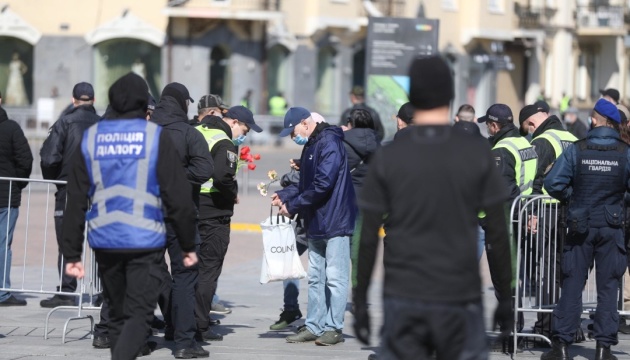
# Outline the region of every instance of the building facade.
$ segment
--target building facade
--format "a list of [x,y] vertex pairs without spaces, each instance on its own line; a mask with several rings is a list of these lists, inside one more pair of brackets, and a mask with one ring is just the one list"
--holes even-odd
[[95,85],[97,108],[104,109],[107,103],[107,88],[121,75],[131,70],[145,78],[152,94],[157,97],[164,85],[174,80],[186,84],[194,98],[210,93],[220,94],[229,104],[238,104],[251,89],[250,105],[256,114],[266,114],[269,97],[282,94],[290,105],[300,105],[329,116],[332,122],[349,105],[348,93],[353,86],[365,84],[365,40],[369,16],[423,17],[440,19],[439,49],[451,63],[456,73],[456,105],[470,103],[481,112],[494,102],[505,102],[517,112],[519,108],[543,95],[554,108],[565,94],[572,97],[574,105],[587,108],[599,97],[599,89],[611,87],[619,89],[623,100],[630,96],[630,65],[628,61],[628,0],[245,0],[107,0],[5,0],[0,6],[0,87],[5,105],[13,115],[31,127],[46,128],[70,101],[72,85],[80,81],[88,81]]

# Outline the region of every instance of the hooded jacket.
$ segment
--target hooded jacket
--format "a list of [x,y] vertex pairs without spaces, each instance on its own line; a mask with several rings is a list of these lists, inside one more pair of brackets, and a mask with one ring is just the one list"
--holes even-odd
[[343,140],[348,159],[348,165],[351,174],[352,180],[355,190],[355,194],[358,194],[361,188],[367,172],[370,156],[378,149],[379,145],[375,131],[373,129],[365,128],[354,128],[344,132],[344,138]]
[[[213,187],[220,191],[201,194],[200,199],[200,219],[205,219],[229,216],[233,215],[235,201],[238,194],[238,185],[235,177],[238,164],[238,149],[231,140],[225,139],[217,142],[212,148],[211,155],[215,165],[215,170],[212,177],[213,181]],[[220,118],[215,116],[205,116],[201,122],[201,126],[211,129],[217,129],[223,131],[229,139],[232,139],[232,132],[227,123]],[[206,143],[206,149],[209,147]]]
[[[9,120],[6,111],[0,107],[0,177],[5,177],[28,178],[31,174],[33,158],[32,153],[26,138],[18,123],[12,120]],[[27,184],[26,182],[14,183],[10,183],[7,181],[0,181],[0,208],[13,207],[19,207],[21,203],[21,191]]]
[[[195,209],[190,197],[191,187],[184,174],[184,169],[178,162],[178,156],[170,136],[164,136],[166,132],[162,131],[159,137],[159,146],[156,173],[160,191],[160,197],[165,208],[167,216],[172,223],[180,245],[183,251],[194,251],[195,245]],[[84,234],[91,182],[86,162],[81,151],[76,151],[73,155],[69,169],[67,192],[67,202],[63,225],[63,235],[60,248],[65,258],[70,262],[80,261],[83,248]],[[145,81],[137,75],[130,73],[115,82],[110,89],[109,98],[112,110],[109,116],[101,121],[116,121],[120,119],[144,119],[147,101],[147,86]],[[133,252],[133,250],[118,249],[111,252]]]
[[315,240],[323,240],[343,236],[349,236],[353,234],[357,209],[356,200],[345,148],[343,144],[344,132],[339,128],[326,123],[319,123],[302,151],[300,167],[300,180],[298,185],[292,185],[277,192],[278,196],[286,206],[289,213],[293,215],[298,214],[304,219],[307,238]]
[[[81,105],[67,110],[53,125],[49,131],[48,136],[44,142],[40,151],[41,162],[40,162],[43,178],[50,180],[67,180],[71,165],[71,160],[75,152],[80,151],[79,149],[85,130],[100,120],[93,105]],[[57,185],[58,188],[64,188],[66,185]]]
[[545,173],[550,165],[552,165],[556,159],[555,151],[552,144],[548,140],[540,138],[536,138],[548,130],[555,130],[566,131],[563,126],[558,116],[552,115],[543,122],[535,131],[532,135],[533,140],[531,143],[535,150],[538,156],[538,160],[536,176],[533,187],[533,194],[542,194],[543,184]]
[[186,170],[186,174],[189,181],[193,186],[193,199],[197,207],[199,206],[199,196],[200,186],[211,178],[214,170],[214,163],[209,151],[207,143],[199,131],[189,125],[187,115],[185,111],[177,100],[170,96],[162,96],[151,117],[151,121],[162,126],[165,133],[169,135],[176,149],[181,163]]

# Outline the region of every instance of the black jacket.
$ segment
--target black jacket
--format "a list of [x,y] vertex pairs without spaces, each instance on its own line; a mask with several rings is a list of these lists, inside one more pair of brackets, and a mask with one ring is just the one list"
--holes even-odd
[[366,177],[370,156],[380,147],[374,130],[366,128],[355,128],[344,132],[344,146],[345,146],[348,159],[348,166],[350,170],[353,184],[355,189],[355,193],[358,194],[362,186],[365,175]]
[[350,114],[353,110],[357,109],[361,109],[365,110],[369,112],[373,120],[377,137],[379,143],[382,141],[385,135],[383,126],[379,114],[375,110],[364,103],[358,103],[347,109],[342,113],[339,124],[340,126],[347,125]]
[[193,127],[189,125],[187,115],[176,100],[170,96],[163,96],[160,100],[151,116],[151,121],[163,127],[165,133],[169,135],[176,150],[181,163],[185,169],[188,180],[192,184],[193,198],[195,204],[198,208],[200,186],[211,178],[214,170],[214,163],[209,151],[207,143],[201,133]]
[[478,125],[472,122],[466,121],[458,121],[453,124],[453,128],[459,130],[457,131],[461,131],[475,135],[481,136],[480,130]]
[[538,162],[536,174],[533,186],[533,194],[542,194],[544,176],[549,166],[553,164],[556,159],[555,152],[552,144],[547,139],[535,139],[547,130],[557,130],[566,131],[563,126],[558,116],[552,115],[543,122],[540,127],[538,127],[532,136],[533,140],[531,143],[535,150],[538,156]]
[[[515,168],[516,160],[512,154],[504,148],[492,149],[492,153],[494,160],[501,175],[505,180],[509,193],[509,200],[510,204],[514,199],[520,195],[520,190],[517,184],[515,176]],[[498,142],[506,138],[515,137],[521,137],[519,130],[514,124],[508,124],[501,129],[496,135],[488,139],[492,147],[494,148]]]
[[[40,151],[41,162],[40,163],[44,179],[53,180],[67,180],[71,165],[70,161],[77,150],[80,150],[80,146],[85,130],[100,120],[100,118],[92,105],[82,105],[68,110],[56,121],[50,129],[48,136],[44,142]],[[66,185],[58,185],[57,188],[62,188]]]
[[[239,156],[238,149],[231,140],[225,139],[216,143],[212,149],[211,154],[215,167],[213,177],[213,187],[220,191],[207,194],[201,194],[200,199],[200,204],[199,219],[206,219],[229,216],[233,215],[235,201],[238,194],[238,186],[235,178]],[[229,139],[232,139],[232,133],[230,127],[220,118],[212,116],[206,116],[202,121],[202,126],[212,129],[218,129],[225,132]]]
[[[0,107],[0,177],[29,178],[32,168],[33,156],[29,145],[18,123],[9,119],[5,110]],[[21,203],[21,190],[28,184],[25,182],[11,183],[8,181],[0,181],[0,208],[11,207],[19,207]]]
[[587,127],[586,126],[580,119],[576,119],[574,123],[572,124],[566,124],[567,126],[567,131],[568,131],[575,136],[578,140],[585,139],[587,135],[588,131]]

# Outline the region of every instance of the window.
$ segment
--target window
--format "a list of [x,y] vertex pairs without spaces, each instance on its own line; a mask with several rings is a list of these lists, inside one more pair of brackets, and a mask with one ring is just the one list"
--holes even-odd
[[504,13],[504,0],[488,0],[488,10],[492,13]]
[[443,10],[456,11],[458,7],[457,0],[442,0],[441,2],[442,6],[441,4]]

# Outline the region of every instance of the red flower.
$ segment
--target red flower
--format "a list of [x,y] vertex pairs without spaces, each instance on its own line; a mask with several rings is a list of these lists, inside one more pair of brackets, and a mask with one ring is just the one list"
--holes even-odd
[[247,154],[245,159],[243,159],[250,163],[252,163],[254,160],[252,155],[251,154]]
[[248,169],[251,170],[255,170],[256,166],[254,163],[249,163],[248,165]]
[[254,157],[255,160],[259,160],[261,159],[261,155],[259,154],[255,154]]
[[250,148],[249,146],[245,146],[241,148],[240,152],[241,158],[246,155],[250,153]]

